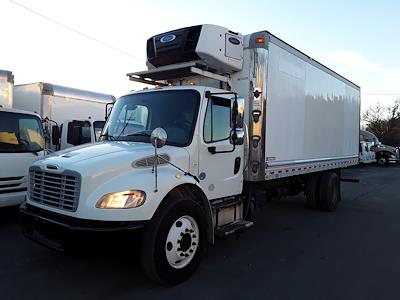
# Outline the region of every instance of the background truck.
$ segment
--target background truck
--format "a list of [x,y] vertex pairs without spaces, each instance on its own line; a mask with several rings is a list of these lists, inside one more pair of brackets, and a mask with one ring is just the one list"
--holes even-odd
[[45,153],[44,146],[44,134],[41,119],[37,114],[21,110],[13,109],[13,91],[14,77],[11,71],[0,70],[0,207],[12,205],[16,205],[22,203],[26,194],[28,182],[27,183],[28,167],[36,160],[43,157]]
[[309,206],[332,212],[340,201],[340,169],[358,164],[360,90],[358,86],[266,31],[243,35],[215,25],[201,25],[176,30],[154,36],[147,41],[147,70],[128,74],[130,80],[155,85],[154,89],[146,89],[125,95],[117,100],[103,130],[101,142],[64,151],[33,164],[30,169],[30,186],[26,204],[20,208],[25,236],[55,249],[66,250],[82,232],[87,239],[91,232],[124,232],[128,234],[124,242],[131,241],[135,229],[142,233],[140,261],[147,275],[154,280],[169,284],[176,284],[188,278],[197,268],[206,245],[214,243],[216,238],[242,232],[254,224],[257,202],[276,196],[294,195],[304,191]]
[[115,102],[115,96],[93,92],[46,83],[39,82],[30,84],[16,85],[14,88],[14,107],[20,109],[34,112],[40,115],[44,121],[44,125],[45,129],[50,135],[48,147],[54,150],[58,150],[85,143],[96,141],[100,134],[105,122],[105,112],[107,104]]
[[364,130],[360,130],[360,141],[373,144],[372,145],[371,149],[374,151],[377,164],[381,166],[387,165],[390,163],[399,163],[399,149],[394,147],[382,144],[376,136],[372,133]]

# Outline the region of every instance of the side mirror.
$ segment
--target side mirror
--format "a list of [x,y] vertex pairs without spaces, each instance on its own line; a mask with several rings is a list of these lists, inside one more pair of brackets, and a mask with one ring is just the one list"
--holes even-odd
[[51,139],[52,137],[52,144],[55,145],[59,145],[60,143],[60,129],[57,125],[53,125],[52,128]]
[[72,132],[71,141],[74,146],[82,144],[83,137],[82,132],[82,127],[80,126],[75,126],[77,125],[73,126]]
[[232,115],[231,118],[231,122],[232,128],[243,128],[244,122],[244,107],[245,105],[244,98],[240,97],[237,97],[236,100],[233,97],[231,100],[231,111]]
[[105,119],[106,121],[111,113],[112,109],[114,105],[114,102],[110,102],[112,103],[107,103],[105,109]]
[[231,130],[230,135],[230,143],[234,145],[243,145],[244,141],[244,139],[245,133],[243,129],[238,129],[234,130]]
[[166,142],[167,138],[167,134],[165,130],[163,128],[159,127],[157,128],[156,128],[152,131],[150,139],[152,144],[155,148],[160,148],[164,146]]

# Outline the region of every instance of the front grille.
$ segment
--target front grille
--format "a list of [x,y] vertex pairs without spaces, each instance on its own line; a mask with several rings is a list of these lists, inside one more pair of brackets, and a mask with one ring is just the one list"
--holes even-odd
[[42,204],[68,211],[76,212],[78,206],[81,183],[81,178],[79,173],[67,170],[61,173],[55,173],[46,171],[42,171],[39,167],[34,166],[29,169],[29,192],[30,200]]

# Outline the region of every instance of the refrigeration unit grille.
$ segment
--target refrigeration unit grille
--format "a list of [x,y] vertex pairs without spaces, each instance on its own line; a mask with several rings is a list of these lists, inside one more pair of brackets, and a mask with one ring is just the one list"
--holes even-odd
[[62,173],[56,173],[44,171],[31,167],[29,174],[29,196],[32,201],[45,205],[64,210],[74,212],[76,211],[78,206],[81,183],[81,179],[78,173],[66,170]]

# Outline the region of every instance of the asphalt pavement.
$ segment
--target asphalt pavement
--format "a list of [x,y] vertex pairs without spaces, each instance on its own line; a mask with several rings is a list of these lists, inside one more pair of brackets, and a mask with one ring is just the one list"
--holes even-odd
[[50,250],[25,239],[20,232],[17,208],[0,208],[0,299],[204,299],[399,299],[400,293],[400,167],[365,166],[344,171],[345,176],[360,178],[360,183],[342,183],[342,200],[336,212],[330,213],[307,209],[301,195],[265,203],[257,214],[255,225],[242,235],[218,241],[213,247],[209,248],[196,274],[183,284],[173,287],[165,287],[154,284],[143,275],[137,263],[138,257],[136,252],[124,247],[95,248],[91,252],[70,256]]

